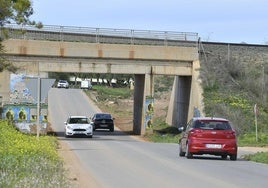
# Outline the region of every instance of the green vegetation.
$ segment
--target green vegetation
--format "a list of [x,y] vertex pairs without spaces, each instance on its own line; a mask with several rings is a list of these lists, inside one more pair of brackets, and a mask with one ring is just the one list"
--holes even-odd
[[0,121],[0,154],[1,158],[0,163],[0,187],[15,187],[19,185],[21,187],[68,187],[69,185],[63,166],[63,161],[59,157],[57,151],[57,141],[55,137],[46,136],[42,136],[38,138],[36,136],[24,134],[16,130],[14,126],[7,123],[7,121]]
[[256,134],[252,132],[248,133],[246,133],[238,136],[238,142],[239,146],[244,146],[261,147],[266,147],[268,145],[267,142],[268,138],[268,134],[266,133],[259,133],[258,136],[258,141],[256,138]]
[[268,152],[259,152],[255,154],[250,154],[245,156],[244,158],[247,160],[255,161],[256,162],[268,164]]
[[102,101],[113,100],[111,101],[116,101],[118,99],[124,99],[128,98],[132,95],[132,91],[128,88],[124,87],[125,88],[115,88],[106,86],[98,85],[94,85],[93,89],[97,91],[98,95],[98,100]]
[[148,140],[153,142],[170,143],[178,143],[180,136],[178,129],[175,127],[167,125],[164,121],[163,118],[154,118],[153,124],[153,128],[152,129],[148,129],[144,137]]

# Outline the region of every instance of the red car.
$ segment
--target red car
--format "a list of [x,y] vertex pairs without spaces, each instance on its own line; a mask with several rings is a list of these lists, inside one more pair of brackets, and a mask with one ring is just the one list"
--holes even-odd
[[211,117],[195,117],[190,120],[186,127],[180,127],[179,130],[183,131],[182,136],[179,141],[179,155],[188,157],[186,158],[191,158],[195,155],[199,155],[208,154],[213,155],[220,156],[224,159],[226,159],[228,155],[232,161],[237,159],[237,146],[236,135],[235,130],[231,127],[230,123],[227,119]]

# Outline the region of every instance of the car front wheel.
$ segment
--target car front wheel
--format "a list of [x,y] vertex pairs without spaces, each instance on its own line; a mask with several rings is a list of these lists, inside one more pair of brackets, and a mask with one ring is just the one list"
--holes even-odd
[[180,157],[184,157],[185,156],[185,152],[182,151],[182,146],[180,142],[179,147],[179,155]]

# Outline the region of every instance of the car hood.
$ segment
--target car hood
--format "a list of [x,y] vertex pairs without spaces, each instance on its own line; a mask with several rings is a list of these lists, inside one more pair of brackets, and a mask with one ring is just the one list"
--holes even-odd
[[90,124],[69,124],[66,126],[71,126],[73,128],[85,128],[92,127],[92,125]]

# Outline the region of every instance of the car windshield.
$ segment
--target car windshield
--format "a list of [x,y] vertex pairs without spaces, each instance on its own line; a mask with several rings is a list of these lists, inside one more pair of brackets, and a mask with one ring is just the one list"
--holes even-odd
[[207,129],[222,130],[230,130],[231,128],[230,124],[228,122],[224,121],[219,121],[203,120],[199,120],[195,122],[193,128]]
[[72,124],[88,124],[88,119],[86,118],[70,118],[69,123]]
[[111,115],[109,114],[96,114],[96,119],[112,119]]

